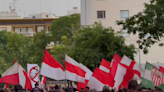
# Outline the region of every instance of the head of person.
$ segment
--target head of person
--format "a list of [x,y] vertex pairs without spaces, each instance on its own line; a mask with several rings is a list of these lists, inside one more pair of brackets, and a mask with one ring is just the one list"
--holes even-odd
[[17,86],[16,84],[14,88],[15,92],[19,92],[24,90],[23,89],[21,85],[17,84]]
[[59,86],[57,85],[55,85],[55,90],[59,90]]
[[35,85],[35,88],[39,88],[39,84],[37,82]]
[[107,85],[105,85],[102,90],[102,92],[110,92],[109,86]]
[[85,87],[85,92],[89,92],[89,87]]
[[90,89],[89,92],[97,92],[97,90],[95,89]]
[[147,89],[144,87],[142,87],[142,92],[147,92]]
[[137,91],[138,85],[137,81],[135,80],[130,80],[128,86],[128,90],[131,91]]
[[80,92],[84,92],[84,88],[82,88],[81,87]]
[[163,90],[159,88],[156,88],[155,92],[163,92]]

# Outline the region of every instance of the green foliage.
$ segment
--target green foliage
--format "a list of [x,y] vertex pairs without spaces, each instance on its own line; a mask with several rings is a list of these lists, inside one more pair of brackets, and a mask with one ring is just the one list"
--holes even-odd
[[[148,53],[148,47],[149,47],[155,43],[159,42],[162,37],[163,39],[164,27],[163,19],[164,13],[164,0],[150,0],[150,2],[149,4],[145,4],[145,8],[143,12],[139,12],[139,13],[133,16],[128,19],[125,20],[127,21],[118,21],[117,23],[118,25],[122,25],[124,29],[127,29],[129,34],[132,33],[134,34],[139,33],[139,37],[142,42],[141,46],[139,47],[142,49],[144,49],[144,53]],[[151,36],[146,37],[146,35],[150,34],[149,35]]]
[[45,49],[48,43],[50,43],[50,39],[51,39],[49,34],[46,34],[44,30],[43,31],[36,34],[35,34],[33,38],[25,37],[24,35],[15,33],[10,33],[5,31],[1,31],[0,34],[1,35],[0,38],[0,63],[2,66],[2,72],[0,70],[0,74],[1,73],[9,67],[14,63],[14,60],[17,60],[19,64],[21,64],[26,70],[27,64],[28,63],[36,63],[40,65],[42,61]]
[[80,26],[80,15],[78,14],[72,14],[74,15],[70,15],[62,17],[61,17],[58,19],[54,20],[50,28],[52,35],[56,43],[57,42],[61,43],[61,39],[62,41],[61,37],[64,36],[69,37],[67,38],[72,39],[73,35],[75,35],[78,30],[79,30]]
[[132,45],[130,46],[126,46],[126,44],[124,42],[124,38],[120,36],[115,36],[114,31],[113,29],[109,28],[103,28],[101,24],[95,23],[94,25],[86,27],[82,29],[78,32],[78,34],[75,39],[75,46],[70,50],[69,55],[73,58],[79,62],[84,64],[85,65],[89,68],[93,70],[95,67],[99,65],[102,58],[104,58],[108,60],[109,61],[111,61],[114,54],[117,53],[122,56],[125,55],[126,55],[132,59],[134,59],[134,55],[135,51],[134,48],[136,48]]

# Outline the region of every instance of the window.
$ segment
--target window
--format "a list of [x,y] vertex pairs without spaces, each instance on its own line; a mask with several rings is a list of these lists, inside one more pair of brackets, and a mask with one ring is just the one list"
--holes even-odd
[[21,32],[23,33],[27,33],[26,30],[26,28],[21,28]]
[[48,15],[45,16],[48,18]]
[[38,27],[38,32],[40,32],[45,28],[41,26],[42,27]]
[[129,18],[129,10],[121,10],[120,13],[120,18],[123,19]]
[[35,19],[35,16],[33,16],[31,17]]
[[20,28],[15,28],[15,32],[18,33],[20,33]]
[[97,18],[102,19],[106,18],[105,17],[105,11],[97,11]]
[[33,33],[33,28],[28,28],[28,33]]
[[127,30],[121,29],[120,34],[120,36],[127,37],[129,37],[129,33],[128,35]]
[[6,27],[2,27],[1,26],[0,31],[7,31],[7,28]]

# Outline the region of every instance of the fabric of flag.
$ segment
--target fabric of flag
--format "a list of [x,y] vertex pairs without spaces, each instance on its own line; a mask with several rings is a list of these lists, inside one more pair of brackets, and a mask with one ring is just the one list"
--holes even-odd
[[164,89],[164,83],[163,79],[164,77],[163,73],[159,71],[159,66],[157,66],[157,67],[147,62],[145,66],[145,72],[142,79],[142,84],[141,82],[142,87],[144,87],[154,89],[155,86],[160,87],[158,88]]

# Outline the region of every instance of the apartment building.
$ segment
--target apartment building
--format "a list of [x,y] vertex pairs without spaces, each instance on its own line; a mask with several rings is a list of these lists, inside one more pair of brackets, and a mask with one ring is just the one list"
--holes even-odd
[[[116,21],[119,20],[125,20],[125,19],[138,13],[139,12],[143,11],[144,7],[144,3],[149,3],[150,0],[81,0],[81,25],[90,25],[95,23],[93,22],[101,22],[104,27],[112,27],[116,32],[120,31],[121,34],[120,35],[124,37],[126,40],[126,44],[128,45],[132,44],[136,46],[137,55],[136,53],[135,58],[135,59],[138,63],[139,61],[139,54],[141,57],[141,63],[145,63],[146,61],[152,63],[162,63],[164,60],[163,56],[164,54],[164,47],[159,47],[159,44],[156,44],[152,46],[149,49],[149,53],[145,55],[145,53],[144,55],[141,49],[140,54],[139,53],[138,45],[135,41],[139,40],[137,33],[136,35],[131,34],[131,35],[126,34],[127,30],[123,30],[121,26],[116,25]],[[149,36],[148,34],[147,36]],[[163,40],[162,41],[163,43]]]

